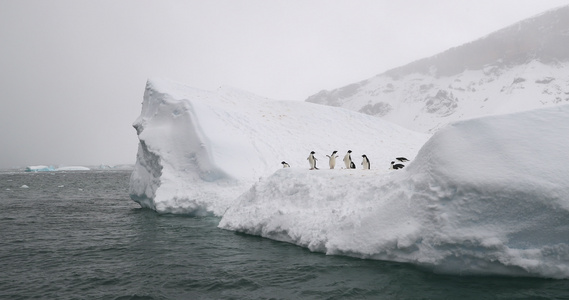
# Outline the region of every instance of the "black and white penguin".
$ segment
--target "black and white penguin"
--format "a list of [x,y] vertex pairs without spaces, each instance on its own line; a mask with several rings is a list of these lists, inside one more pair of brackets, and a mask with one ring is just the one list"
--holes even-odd
[[309,162],[310,166],[310,170],[316,169],[318,170],[317,166],[316,168],[316,163],[317,159],[314,156],[315,152],[313,151],[312,150],[308,158],[307,159]]
[[401,162],[405,162],[409,161],[407,158],[403,157],[398,157],[395,159]]
[[281,162],[281,163],[283,166],[283,168],[287,168],[291,166],[290,165],[284,161]]
[[333,151],[331,155],[326,155],[329,159],[329,163],[330,169],[334,169],[335,167],[337,155],[336,156],[337,151]]
[[363,169],[370,169],[370,162],[366,155],[364,154],[362,155],[363,159],[362,164],[363,165]]
[[352,165],[354,166],[353,168],[355,169],[355,163],[354,165],[351,159],[351,155],[350,155],[352,151],[350,150],[349,149],[343,159],[343,161],[346,167],[346,169],[352,169]]
[[395,161],[393,161],[392,160],[390,169],[396,169],[394,170],[401,169],[405,166],[402,164],[395,164]]

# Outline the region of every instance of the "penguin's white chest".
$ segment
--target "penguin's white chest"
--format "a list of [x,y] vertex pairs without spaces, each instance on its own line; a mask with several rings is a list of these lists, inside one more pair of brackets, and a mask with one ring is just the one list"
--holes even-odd
[[349,154],[346,154],[343,160],[347,169],[348,169],[352,166],[350,166],[351,162],[351,158]]
[[311,168],[312,169],[316,168],[316,159],[311,153],[308,158],[309,163]]

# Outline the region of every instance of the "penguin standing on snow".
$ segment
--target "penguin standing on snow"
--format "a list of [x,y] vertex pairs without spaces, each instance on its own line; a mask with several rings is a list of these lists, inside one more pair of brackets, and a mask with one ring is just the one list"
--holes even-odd
[[288,168],[291,166],[289,164],[284,161],[281,162],[281,163],[283,166],[283,168]]
[[329,163],[330,169],[334,169],[335,167],[337,155],[336,156],[337,151],[333,151],[331,155],[326,155],[329,159]]
[[363,169],[370,169],[370,162],[366,155],[364,154],[362,155],[363,159],[362,164],[363,165]]
[[346,169],[355,169],[355,165],[352,161],[351,156],[351,150],[348,150],[346,154],[343,159],[343,161],[346,167]]
[[310,166],[310,170],[316,169],[317,170],[319,169],[316,166],[316,160],[317,160],[314,156],[315,152],[313,151],[312,150],[308,158],[307,159],[309,162]]
[[390,169],[396,169],[394,170],[401,169],[405,166],[402,164],[395,164],[395,161],[393,161],[392,160]]

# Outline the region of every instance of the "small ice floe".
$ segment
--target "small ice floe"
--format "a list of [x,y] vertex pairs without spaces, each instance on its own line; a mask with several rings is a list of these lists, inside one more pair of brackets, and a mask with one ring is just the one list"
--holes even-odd
[[21,188],[28,188],[30,187],[26,185],[22,185]]
[[62,188],[64,187],[64,185],[60,185],[57,187]]
[[37,166],[30,166],[26,167],[25,172],[42,172],[51,171],[55,171],[55,168],[52,166],[39,165]]
[[90,168],[82,166],[69,166],[65,167],[60,167],[55,170],[57,171],[89,171],[90,169]]

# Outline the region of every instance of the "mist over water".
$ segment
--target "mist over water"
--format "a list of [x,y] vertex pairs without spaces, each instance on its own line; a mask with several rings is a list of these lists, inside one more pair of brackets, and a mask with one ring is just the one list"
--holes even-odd
[[357,259],[313,253],[303,248],[258,237],[239,234],[217,228],[219,218],[163,215],[141,208],[128,197],[129,171],[89,171],[85,172],[56,172],[36,173],[0,172],[0,260],[2,264],[0,275],[0,299],[45,298],[50,299],[332,299],[567,299],[569,295],[569,281],[528,278],[452,276],[440,275],[405,264],[390,262]]

